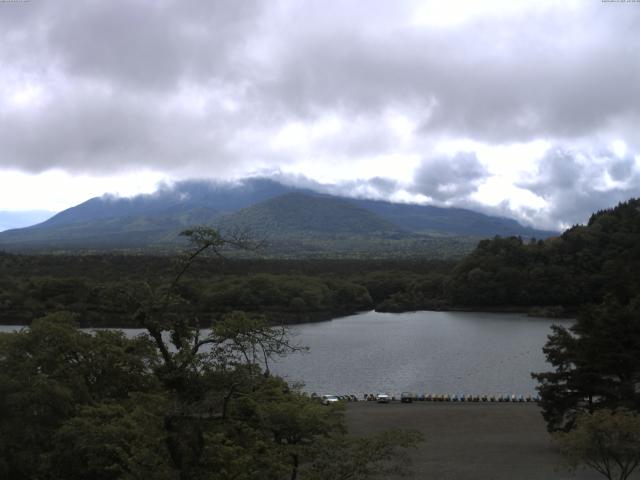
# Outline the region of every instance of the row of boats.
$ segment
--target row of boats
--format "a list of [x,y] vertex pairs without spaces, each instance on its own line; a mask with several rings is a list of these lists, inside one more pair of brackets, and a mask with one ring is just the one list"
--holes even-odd
[[[420,395],[403,392],[399,400],[406,401],[448,402],[508,402],[517,403],[538,402],[540,399],[538,395],[507,394],[489,395],[453,394],[455,395],[445,394],[420,394]],[[365,394],[363,398],[367,401],[379,401],[379,395]],[[391,399],[393,402],[397,398],[392,396]]]
[[[387,403],[398,400],[404,403],[409,403],[414,401],[439,402],[500,402],[525,403],[538,402],[541,398],[537,395],[507,394],[489,395],[453,394],[455,395],[443,394],[416,394],[408,392],[403,392],[399,398],[385,393],[373,394],[364,394],[363,401],[375,401],[379,403]],[[356,395],[325,395],[319,396],[313,392],[310,397],[320,400],[323,404],[327,405],[334,402],[344,401],[355,402],[360,401]]]

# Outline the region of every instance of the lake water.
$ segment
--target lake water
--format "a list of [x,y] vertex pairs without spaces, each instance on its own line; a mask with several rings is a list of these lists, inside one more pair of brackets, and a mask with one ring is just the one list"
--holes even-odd
[[521,314],[509,314],[426,311],[396,314],[369,312],[325,322],[301,325],[294,328],[299,342],[310,347],[309,354],[298,354],[279,360],[272,370],[292,381],[305,381],[308,392],[344,394],[386,391],[397,395],[406,390],[418,393],[483,394],[513,393],[526,395],[535,393],[535,383],[529,373],[550,370],[542,351],[553,322],[569,326],[572,322],[527,317]]
[[[426,311],[396,314],[369,312],[322,322],[298,325],[291,328],[297,342],[310,348],[308,353],[293,355],[277,360],[271,370],[294,382],[305,381],[305,391],[320,393],[353,394],[360,396],[366,392],[376,393],[384,390],[396,395],[406,390],[418,393],[481,394],[535,394],[535,384],[529,373],[550,370],[541,351],[552,324],[559,323],[568,326],[572,322],[527,317],[521,314],[509,314]],[[17,327],[0,326],[0,331],[9,331]],[[141,330],[127,330],[130,335]]]

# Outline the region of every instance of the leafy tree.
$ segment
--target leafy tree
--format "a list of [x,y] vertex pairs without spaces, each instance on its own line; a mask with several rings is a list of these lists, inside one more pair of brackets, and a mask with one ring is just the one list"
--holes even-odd
[[636,411],[640,411],[640,330],[640,296],[626,305],[621,305],[614,297],[608,297],[603,304],[584,309],[573,326],[568,329],[555,325],[544,350],[548,361],[555,369],[551,372],[532,374],[540,383],[539,388],[544,417],[550,431],[571,429],[580,413],[593,411],[597,409],[625,407]]
[[578,417],[575,429],[569,432],[557,432],[554,437],[568,463],[574,470],[582,464],[595,470],[610,480],[625,480],[629,478],[640,463],[640,415],[624,409],[614,411],[603,409],[590,414],[584,414]]
[[55,433],[52,440],[53,446],[51,472],[55,478],[63,478],[67,480],[130,480],[148,478],[150,472],[153,472],[153,479],[168,480],[177,478],[177,473],[168,461],[168,453],[166,445],[166,436],[163,426],[163,416],[167,398],[160,394],[150,396],[137,394],[123,403],[105,402],[80,407],[75,416],[65,421]]
[[[318,478],[320,465],[331,465],[353,475],[339,478],[360,478],[393,463],[399,449],[418,440],[413,432],[357,440],[346,436],[341,408],[323,406],[268,372],[270,358],[300,349],[290,342],[285,329],[238,311],[216,320],[205,335],[180,282],[197,257],[209,252],[219,255],[224,247],[253,248],[245,236],[223,237],[213,230],[201,228],[184,233],[192,240],[193,249],[177,266],[171,282],[146,283],[143,290],[119,292],[127,308],[135,308],[134,317],[149,334],[131,339],[116,331],[81,332],[72,313],[57,313],[37,321],[28,329],[0,336],[0,478],[57,480],[94,478],[100,480],[158,478],[164,480],[264,480],[288,478]],[[346,301],[362,296],[360,289],[344,289]]]
[[319,439],[331,439],[334,443],[336,436],[342,438],[346,430],[343,424],[342,405],[336,405],[329,409],[317,402],[310,402],[306,396],[293,394],[287,389],[274,389],[272,399],[274,401],[266,402],[259,407],[266,427],[270,432],[282,455],[290,459],[291,467],[291,479],[296,479],[302,462],[317,455],[318,443]]
[[16,333],[0,333],[0,472],[4,473],[0,478],[23,479],[38,478],[50,469],[56,432],[84,408],[99,403],[112,403],[127,402],[133,396],[158,392],[160,384],[148,373],[157,363],[155,349],[145,337],[127,339],[121,332],[101,331],[92,335],[78,330],[72,316],[67,313],[57,313],[37,321],[29,328]]

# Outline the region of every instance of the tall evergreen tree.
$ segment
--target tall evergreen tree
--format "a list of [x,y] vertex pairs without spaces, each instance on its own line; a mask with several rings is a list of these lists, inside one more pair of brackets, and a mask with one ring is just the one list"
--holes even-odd
[[543,412],[549,431],[570,430],[574,426],[576,417],[581,413],[603,408],[615,409],[622,406],[640,412],[640,295],[624,306],[609,295],[602,304],[584,309],[573,326],[568,329],[560,326],[555,326],[543,351],[555,371],[531,374],[540,382],[539,388]]

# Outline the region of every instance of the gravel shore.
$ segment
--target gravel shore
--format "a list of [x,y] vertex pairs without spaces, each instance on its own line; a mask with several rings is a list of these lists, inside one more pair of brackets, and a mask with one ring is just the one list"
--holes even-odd
[[[350,433],[357,434],[368,434],[391,428],[413,428],[422,432],[426,440],[411,454],[413,475],[405,478],[440,480],[594,480],[605,478],[590,471],[580,471],[572,476],[563,465],[562,459],[553,446],[538,407],[534,404],[488,403],[438,403],[426,402],[378,404],[374,402],[348,403],[346,417]],[[640,478],[637,473],[633,478]]]

